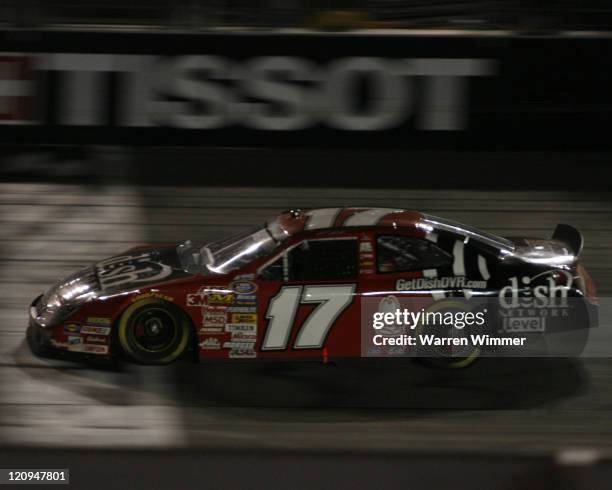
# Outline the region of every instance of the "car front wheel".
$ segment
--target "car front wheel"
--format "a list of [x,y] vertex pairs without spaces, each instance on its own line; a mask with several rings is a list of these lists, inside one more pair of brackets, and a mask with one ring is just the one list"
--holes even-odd
[[118,341],[123,351],[130,359],[142,364],[148,364],[159,365],[171,363],[184,353],[188,345],[191,334],[191,323],[185,314],[175,305],[166,301],[155,298],[149,298],[137,302],[129,306],[120,317],[117,330]]

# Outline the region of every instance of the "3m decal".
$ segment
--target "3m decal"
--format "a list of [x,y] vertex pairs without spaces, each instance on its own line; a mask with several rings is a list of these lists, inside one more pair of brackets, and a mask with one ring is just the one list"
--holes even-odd
[[227,306],[233,303],[235,298],[235,293],[226,293],[212,292],[214,291],[204,289],[196,293],[191,293],[187,295],[186,304],[190,307],[194,307],[210,305]]

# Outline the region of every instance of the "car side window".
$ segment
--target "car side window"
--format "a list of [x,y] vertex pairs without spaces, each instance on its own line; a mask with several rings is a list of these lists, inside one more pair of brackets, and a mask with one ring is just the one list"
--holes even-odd
[[397,236],[381,236],[377,237],[377,269],[379,273],[398,272],[412,271],[435,268],[445,266],[452,264],[453,260],[451,255],[438,247],[435,243],[420,238],[407,236]]
[[357,278],[359,272],[358,259],[358,244],[356,239],[328,239],[324,240],[308,240],[301,243],[288,252],[288,261],[289,281],[349,279]]
[[258,275],[259,278],[268,281],[282,281],[284,277],[284,260],[285,256],[283,254],[275,260],[260,271]]

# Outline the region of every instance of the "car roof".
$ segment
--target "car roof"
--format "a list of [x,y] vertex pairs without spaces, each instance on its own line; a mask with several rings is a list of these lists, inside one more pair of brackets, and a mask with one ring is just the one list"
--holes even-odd
[[267,224],[271,232],[281,239],[306,231],[311,231],[325,229],[338,229],[354,227],[388,227],[392,229],[400,229],[415,230],[425,234],[432,233],[446,232],[479,241],[498,249],[512,250],[514,246],[511,241],[488,232],[483,231],[461,223],[419,212],[397,208],[375,207],[331,207],[329,208],[295,209],[283,212]]

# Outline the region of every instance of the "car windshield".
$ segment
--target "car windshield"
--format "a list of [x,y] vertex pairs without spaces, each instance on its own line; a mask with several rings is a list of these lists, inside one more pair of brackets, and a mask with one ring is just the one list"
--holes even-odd
[[188,241],[178,246],[178,252],[184,267],[189,271],[203,273],[225,274],[235,270],[261,257],[272,253],[278,245],[266,226],[249,230],[219,241],[204,244]]

